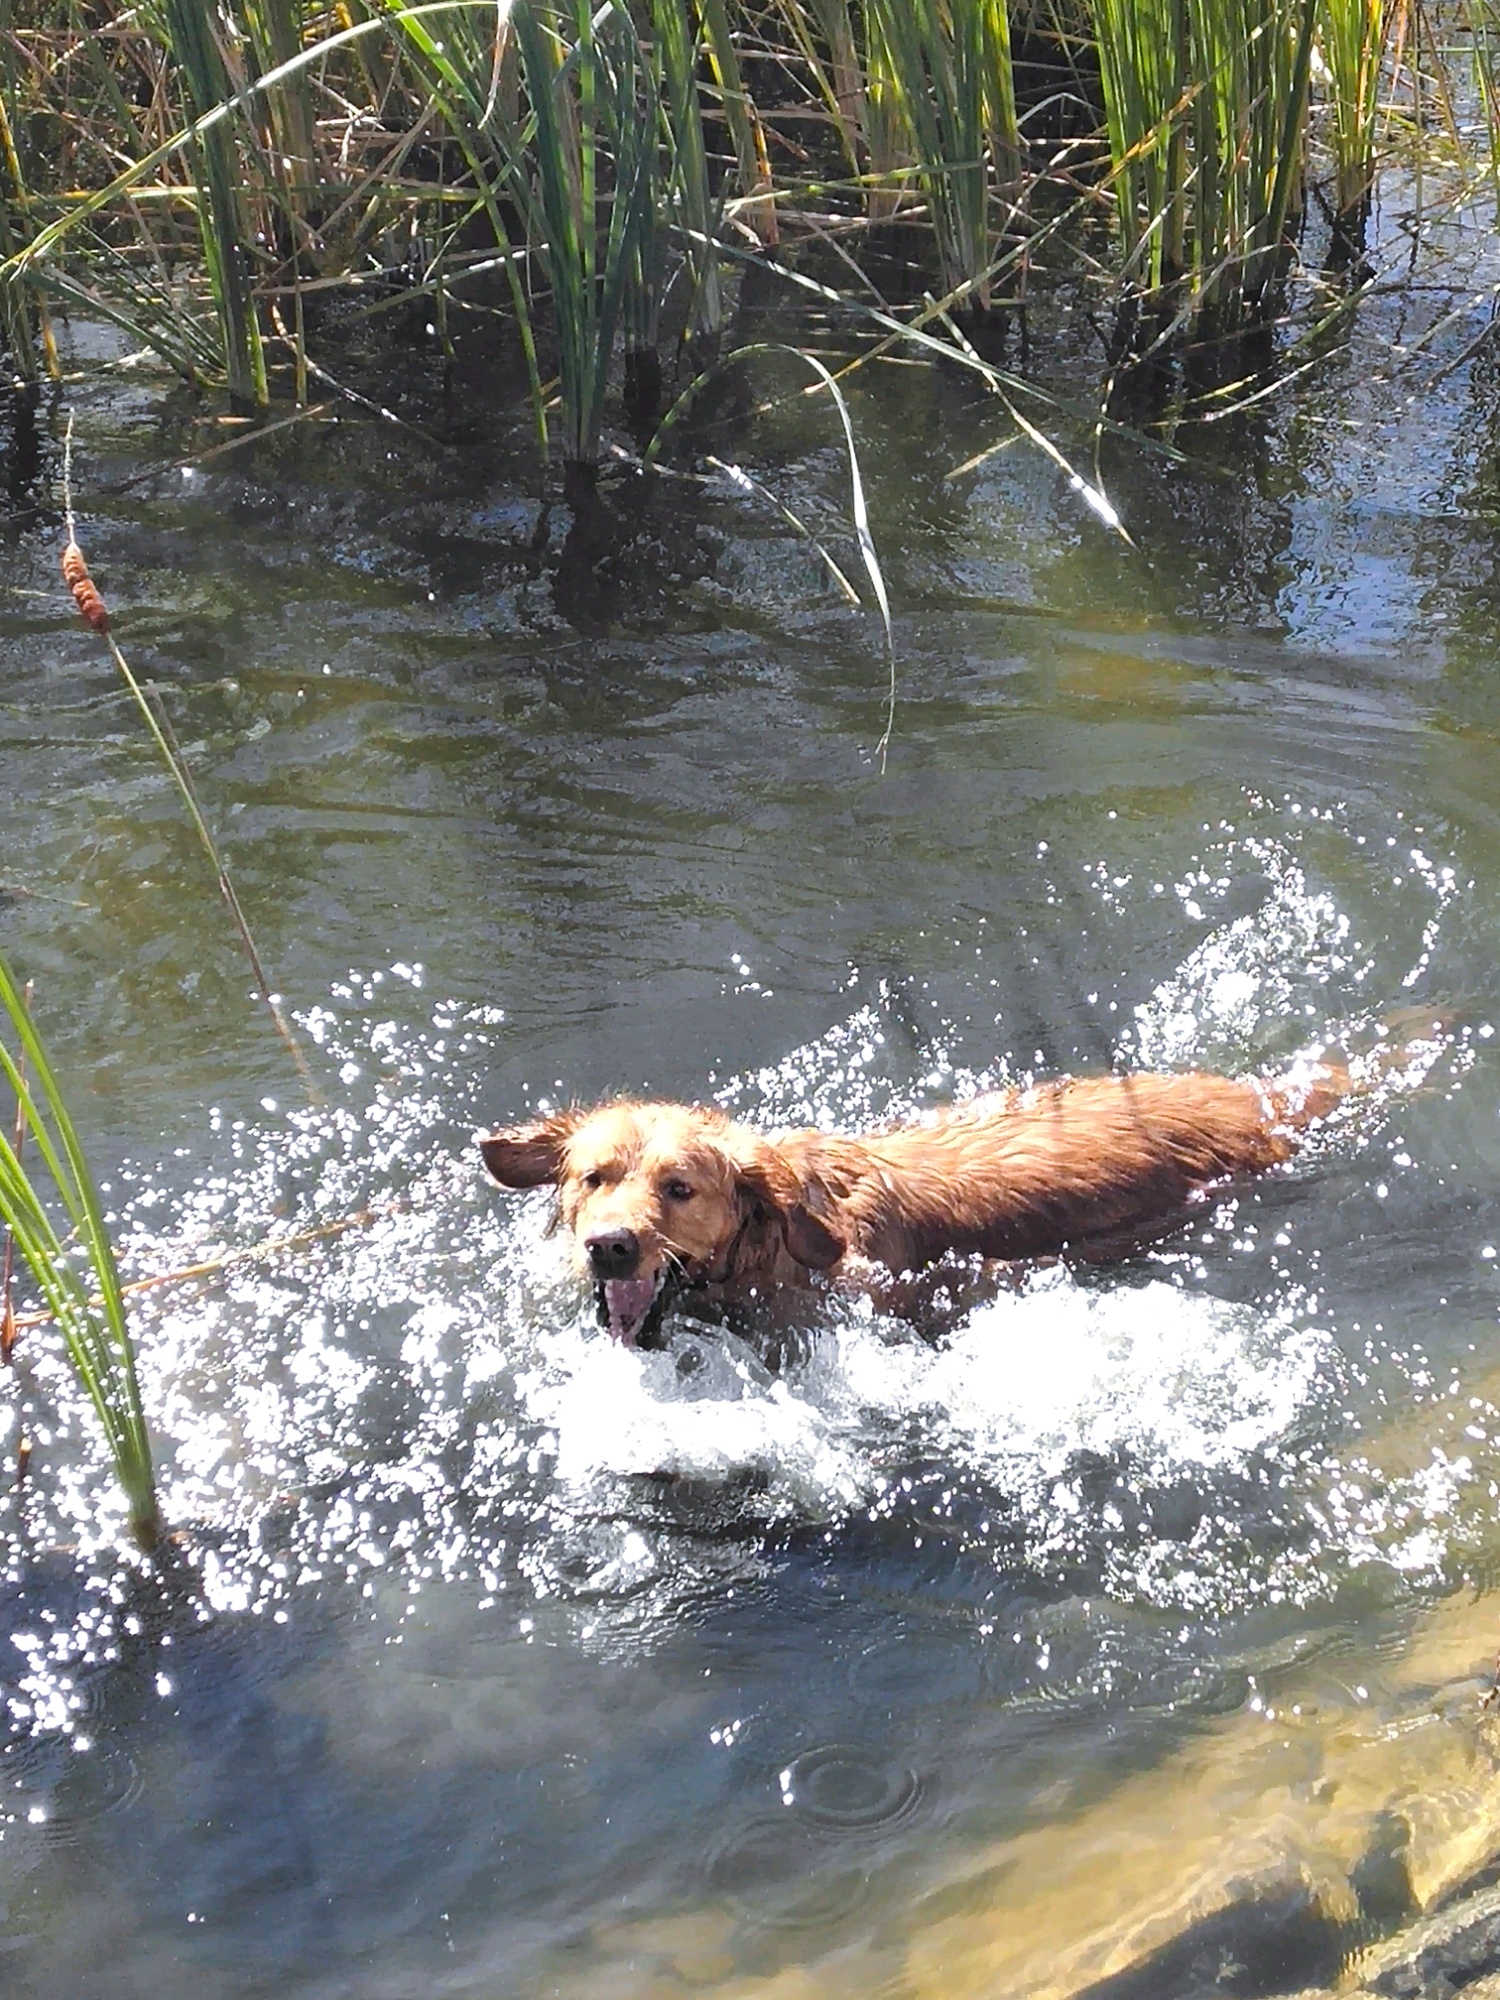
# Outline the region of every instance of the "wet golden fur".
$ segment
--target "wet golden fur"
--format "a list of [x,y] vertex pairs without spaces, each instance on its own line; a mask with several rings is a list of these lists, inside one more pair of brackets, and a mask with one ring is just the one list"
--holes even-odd
[[1213,1183],[1271,1168],[1292,1156],[1298,1131],[1333,1107],[1349,1086],[1342,1066],[1317,1065],[1296,1079],[1237,1080],[1206,1073],[1113,1075],[988,1094],[916,1122],[855,1137],[802,1129],[765,1134],[706,1107],[629,1100],[553,1113],[530,1124],[492,1132],[479,1142],[489,1172],[508,1189],[553,1185],[582,1269],[603,1283],[601,1254],[614,1256],[629,1282],[666,1290],[669,1279],[726,1302],[806,1283],[811,1269],[867,1284],[874,1266],[892,1274],[918,1270],[951,1253],[1010,1260],[1064,1253],[1107,1254],[1157,1234]]

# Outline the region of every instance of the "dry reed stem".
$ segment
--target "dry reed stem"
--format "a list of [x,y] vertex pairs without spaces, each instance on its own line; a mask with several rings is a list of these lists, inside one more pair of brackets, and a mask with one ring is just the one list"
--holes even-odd
[[[413,1207],[409,1198],[399,1198],[358,1211],[332,1222],[296,1232],[256,1245],[126,1283],[121,1286],[122,1296],[136,1295],[173,1285],[215,1276],[240,1266],[263,1261],[333,1239],[355,1228],[366,1227]],[[16,1332],[32,1330],[52,1323],[54,1315],[45,1309],[14,1317]]]

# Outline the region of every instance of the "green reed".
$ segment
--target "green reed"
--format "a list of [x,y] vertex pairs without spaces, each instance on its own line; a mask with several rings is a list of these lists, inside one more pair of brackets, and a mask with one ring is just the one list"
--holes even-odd
[[19,1109],[17,1136],[24,1129],[40,1162],[41,1173],[31,1170],[0,1119],[0,1215],[62,1337],[72,1367],[99,1420],[128,1509],[129,1529],[140,1547],[154,1547],[162,1533],[149,1438],[119,1276],[98,1192],[55,1074],[20,987],[0,955],[0,1014],[9,1034],[0,1034],[0,1070]]
[[[1361,215],[1372,183],[1381,68],[1392,7],[1383,0],[1051,0],[1026,14],[1027,35],[1078,53],[1068,85],[1074,103],[1097,96],[1098,143],[1048,151],[1019,115],[1006,0],[392,0],[336,18],[310,0],[155,0],[112,16],[109,35],[79,35],[75,0],[0,0],[0,322],[17,374],[35,372],[47,294],[113,319],[185,376],[257,411],[285,387],[306,399],[313,295],[344,285],[371,309],[426,293],[446,352],[451,309],[495,302],[468,289],[473,273],[498,273],[527,358],[539,439],[554,437],[575,494],[601,461],[607,404],[621,378],[638,419],[655,407],[666,354],[711,358],[735,305],[731,264],[772,244],[831,243],[844,266],[843,300],[867,295],[860,230],[899,214],[927,281],[954,307],[982,314],[997,287],[1019,283],[1025,237],[1058,208],[1030,196],[1045,175],[1113,216],[1119,295],[1147,307],[1159,340],[1210,322],[1218,330],[1269,310],[1293,251],[1310,143],[1307,100],[1316,43],[1340,217]],[[1488,0],[1470,20],[1486,114],[1493,102]]]
[[[544,449],[551,429],[538,356],[535,299],[522,281],[509,217],[519,218],[525,263],[539,272],[546,288],[547,332],[556,355],[558,419],[565,483],[575,500],[590,486],[600,461],[604,406],[618,336],[634,354],[655,351],[666,271],[665,238],[673,199],[700,222],[709,214],[707,171],[699,125],[693,153],[690,44],[669,51],[643,42],[628,7],[571,0],[553,5],[523,1],[484,12],[404,9],[392,16],[448,129],[460,144],[476,200],[503,253],[531,370],[537,418]],[[683,166],[669,178],[663,175],[663,72],[674,62],[670,130],[676,133]],[[683,0],[669,0],[681,24]]]
[[519,4],[512,15],[530,113],[529,125],[510,147],[510,190],[527,221],[528,237],[550,281],[552,318],[559,364],[563,461],[571,496],[581,498],[599,464],[604,405],[614,344],[629,292],[658,268],[648,243],[658,214],[658,127],[660,108],[653,72],[644,62],[634,25],[621,6],[592,11],[588,0],[579,0],[569,9]]
[[896,149],[912,162],[915,183],[925,198],[945,292],[967,287],[977,307],[988,307],[991,255],[990,197],[995,186],[1013,188],[1019,174],[1019,143],[1006,0],[865,0],[867,102],[875,101],[897,136]]
[[901,207],[911,163],[897,93],[877,56],[872,65],[868,57],[863,11],[854,0],[778,0],[778,25],[806,72],[835,129],[847,166],[861,186],[866,212],[872,222],[886,219]]
[[779,236],[774,195],[775,187],[765,126],[744,81],[736,39],[735,20],[741,9],[731,10],[727,0],[696,0],[705,54],[735,154],[740,192],[737,214],[744,225],[760,242],[775,244]]
[[[34,210],[27,175],[16,140],[12,109],[23,109],[12,48],[5,47],[0,72],[0,260],[8,263],[31,237]],[[0,279],[0,329],[17,378],[30,383],[43,371],[55,379],[61,372],[45,300],[32,293],[13,277]]]
[[1393,9],[1383,0],[1322,0],[1321,47],[1329,77],[1328,93],[1336,177],[1336,214],[1347,226],[1361,221],[1374,183],[1376,130],[1382,60]]
[[[222,122],[199,134],[193,146],[203,258],[223,340],[227,384],[232,404],[246,411],[264,407],[268,400],[264,348],[252,288],[255,251],[248,204],[242,197],[241,156],[233,126]],[[167,42],[188,111],[195,119],[234,95],[222,41],[222,20],[212,0],[161,0],[161,14]]]
[[1473,72],[1484,123],[1488,160],[1488,177],[1496,209],[1500,212],[1500,17],[1494,0],[1474,0],[1470,18],[1473,40]]
[[[683,0],[652,0],[651,25],[655,59],[650,75],[650,95],[660,102],[665,121],[668,213],[685,229],[692,294],[686,329],[690,341],[711,353],[718,340],[723,320],[723,300],[715,241],[720,208],[712,187],[698,86],[699,50]],[[645,189],[648,200],[655,189]]]
[[[321,214],[320,186],[325,171],[317,135],[317,109],[310,69],[293,69],[279,88],[265,95],[256,124],[260,127],[259,157],[276,192],[269,211],[281,240],[277,246],[290,268],[313,276],[319,260],[315,249]],[[302,0],[243,0],[243,20],[247,35],[243,47],[249,58],[238,69],[238,84],[293,63],[310,39]]]
[[1142,4],[1142,0],[1092,0],[1092,28],[1099,61],[1123,275],[1145,292],[1156,293],[1181,274],[1186,236],[1183,134],[1179,122],[1184,103],[1187,64],[1185,0],[1169,0],[1163,5]]
[[1105,103],[1112,186],[1124,278],[1136,292],[1158,300],[1185,320],[1210,311],[1219,323],[1241,320],[1258,305],[1286,262],[1289,220],[1300,210],[1309,75],[1318,0],[1092,0],[1092,19]]

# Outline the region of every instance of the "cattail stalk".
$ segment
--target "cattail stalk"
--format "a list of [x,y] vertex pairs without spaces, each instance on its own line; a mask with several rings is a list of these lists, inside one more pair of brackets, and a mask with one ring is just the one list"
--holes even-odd
[[300,1046],[273,991],[241,905],[198,800],[191,775],[156,691],[143,689],[111,632],[108,610],[90,574],[75,534],[71,487],[72,417],[70,413],[65,443],[64,477],[66,542],[61,559],[62,572],[83,621],[102,639],[120,676],[136,704],[161,755],[174,780],[244,947],[261,995],[304,1083],[314,1092],[315,1085]]

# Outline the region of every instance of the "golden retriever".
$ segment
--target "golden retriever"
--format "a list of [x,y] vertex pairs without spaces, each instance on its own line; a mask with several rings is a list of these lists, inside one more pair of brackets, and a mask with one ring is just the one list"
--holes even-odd
[[920,1271],[950,1254],[1008,1261],[1071,1253],[1095,1257],[1121,1253],[1169,1229],[1216,1182],[1274,1167],[1293,1155],[1300,1131],[1329,1112],[1351,1088],[1346,1068],[1328,1060],[1276,1079],[1232,1079],[1210,1073],[1111,1075],[986,1094],[908,1124],[853,1137],[805,1129],[764,1133],[703,1106],[623,1100],[590,1109],[565,1109],[479,1139],[491,1177],[509,1190],[554,1185],[581,1271],[594,1285],[602,1325],[626,1346],[659,1345],[662,1315],[678,1290],[724,1306],[806,1284],[818,1270],[882,1295],[886,1276]]

